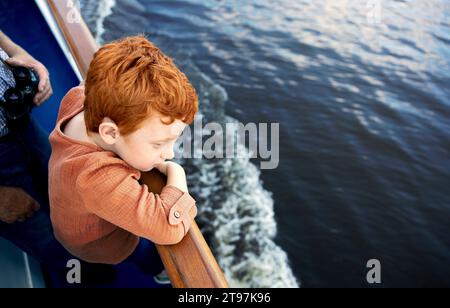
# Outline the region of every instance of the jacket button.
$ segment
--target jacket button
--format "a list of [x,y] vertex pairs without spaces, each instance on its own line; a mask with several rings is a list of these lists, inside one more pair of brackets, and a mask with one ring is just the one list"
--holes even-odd
[[177,211],[175,211],[174,214],[175,218],[177,218],[177,219],[181,217],[180,213]]

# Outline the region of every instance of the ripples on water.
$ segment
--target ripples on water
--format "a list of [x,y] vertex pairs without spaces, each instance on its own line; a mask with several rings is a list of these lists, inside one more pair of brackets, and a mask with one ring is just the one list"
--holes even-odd
[[[334,0],[320,1],[289,0],[227,1],[100,1],[100,5],[111,4],[112,14],[99,23],[97,6],[82,0],[83,12],[92,30],[100,33],[103,40],[144,32],[187,69],[202,87],[205,95],[223,101],[223,95],[208,95],[221,86],[229,98],[225,107],[226,113],[243,122],[281,122],[281,160],[279,169],[261,172],[265,190],[259,185],[251,186],[260,193],[245,201],[244,195],[237,197],[233,190],[239,177],[259,177],[259,173],[247,164],[232,167],[229,163],[194,162],[195,177],[200,184],[193,190],[202,194],[202,203],[208,203],[208,193],[220,191],[215,204],[232,204],[235,209],[251,207],[252,203],[270,213],[272,198],[267,190],[273,193],[278,232],[277,241],[288,254],[294,273],[307,286],[365,286],[366,261],[375,257],[383,263],[383,286],[414,286],[449,285],[450,238],[449,234],[450,198],[446,192],[450,186],[450,77],[450,2],[442,0],[426,1],[381,1],[380,19],[368,19],[369,4],[379,1]],[[228,254],[226,268],[245,283],[256,285],[255,279],[241,278],[249,273],[257,277],[265,266],[245,272],[242,267],[253,267],[249,259],[230,258]],[[246,248],[259,260],[255,247],[237,238],[227,249]],[[216,174],[216,186],[202,182],[201,175]],[[278,256],[263,262],[285,262],[281,251]],[[217,238],[216,251],[221,251],[220,245],[229,230]],[[213,231],[220,228],[221,216],[216,213]],[[275,231],[271,228],[267,238],[271,238]],[[287,269],[284,276],[291,277]],[[287,284],[294,284],[289,277]]]

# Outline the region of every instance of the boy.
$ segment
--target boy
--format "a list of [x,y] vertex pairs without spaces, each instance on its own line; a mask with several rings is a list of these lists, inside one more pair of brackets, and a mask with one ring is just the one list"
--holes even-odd
[[[173,146],[185,127],[192,122],[198,109],[198,99],[195,91],[183,73],[155,46],[142,36],[127,38],[107,44],[97,51],[90,65],[84,85],[71,89],[61,102],[56,129],[50,135],[52,154],[49,165],[49,188],[51,217],[57,239],[74,255],[88,262],[94,263],[117,264],[127,259],[134,263],[147,273],[155,275],[163,269],[154,245],[147,240],[160,244],[175,244],[182,240],[188,231],[191,223],[197,212],[194,199],[188,193],[185,173],[182,167],[175,163],[165,161],[174,158]],[[140,171],[145,172],[155,168],[167,176],[167,184],[159,195],[148,192],[147,185],[139,185]]]

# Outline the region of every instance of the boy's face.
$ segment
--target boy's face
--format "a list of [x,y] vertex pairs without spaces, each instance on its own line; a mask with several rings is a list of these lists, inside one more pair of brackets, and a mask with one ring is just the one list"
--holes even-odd
[[155,112],[151,117],[146,120],[141,128],[134,132],[126,136],[121,136],[115,144],[115,152],[127,163],[132,167],[143,172],[149,171],[159,164],[174,158],[174,153],[173,149],[176,141],[180,136],[187,125],[183,121],[177,120],[169,125],[162,124],[161,120],[168,122],[169,118],[161,115]]

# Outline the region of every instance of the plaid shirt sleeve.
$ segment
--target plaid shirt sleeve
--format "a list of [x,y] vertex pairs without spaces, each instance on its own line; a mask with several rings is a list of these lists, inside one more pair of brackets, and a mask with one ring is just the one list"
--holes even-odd
[[[15,83],[14,78],[12,72],[8,69],[4,63],[0,61],[0,99],[2,102],[4,101],[3,96],[5,91],[11,87],[15,87]],[[4,136],[9,132],[6,123],[6,119],[4,111],[2,107],[0,107],[0,137]],[[9,58],[7,54],[0,47],[0,59],[5,60]]]

